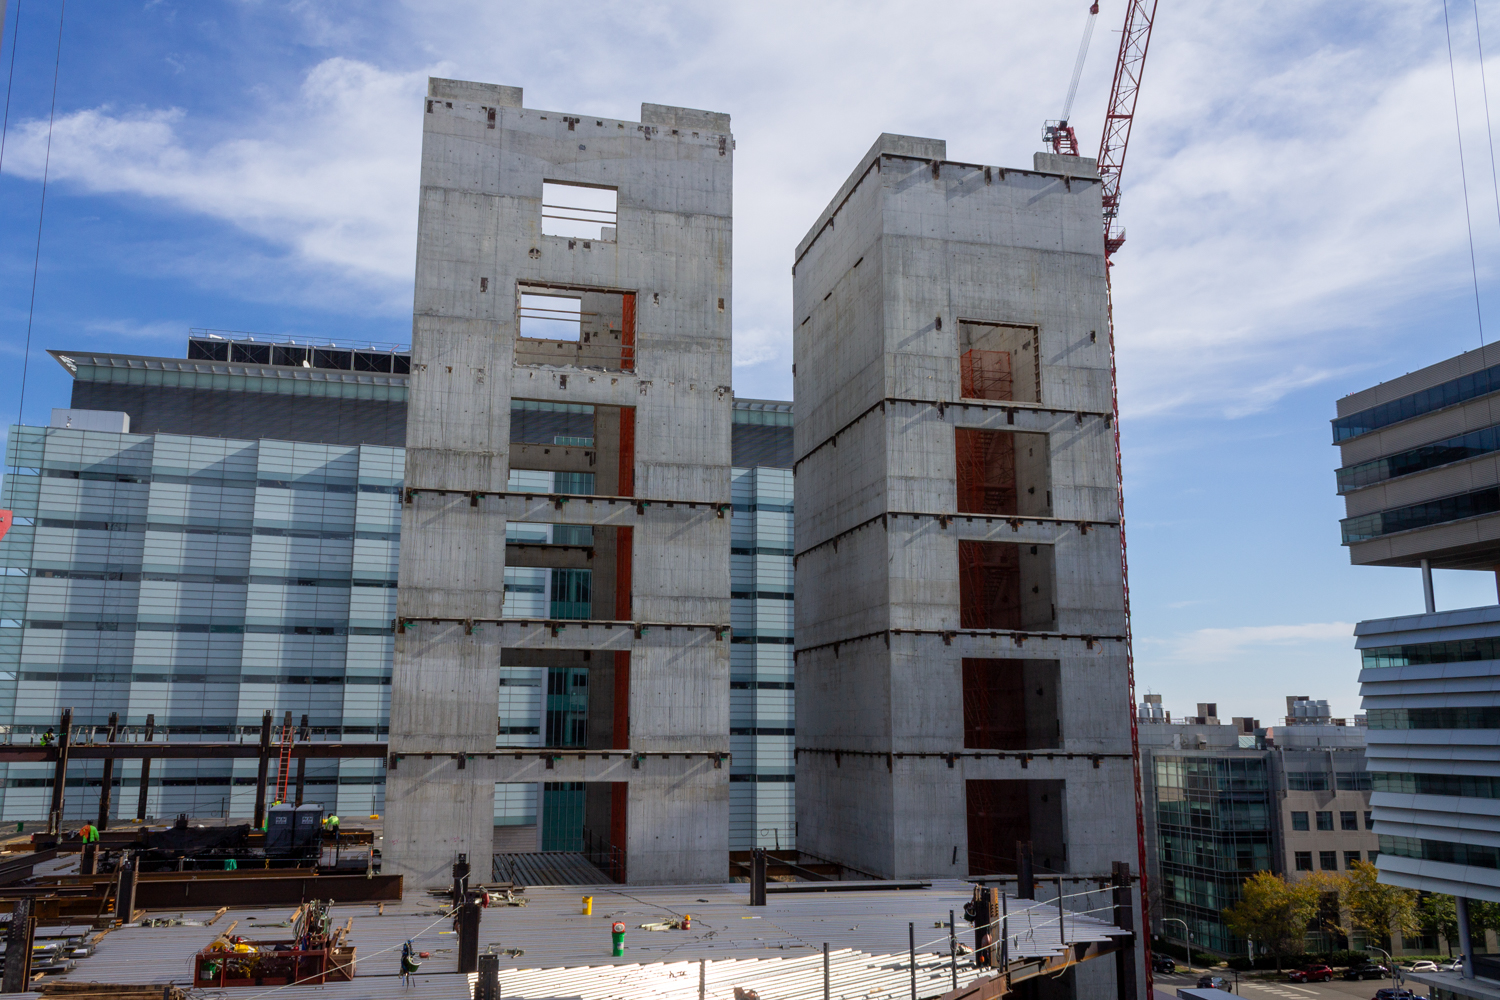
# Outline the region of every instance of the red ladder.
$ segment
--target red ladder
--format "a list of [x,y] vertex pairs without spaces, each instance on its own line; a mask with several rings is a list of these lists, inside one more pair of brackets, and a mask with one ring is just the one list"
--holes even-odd
[[293,730],[290,714],[288,712],[281,739],[280,753],[275,802],[285,802],[288,787],[293,740]]

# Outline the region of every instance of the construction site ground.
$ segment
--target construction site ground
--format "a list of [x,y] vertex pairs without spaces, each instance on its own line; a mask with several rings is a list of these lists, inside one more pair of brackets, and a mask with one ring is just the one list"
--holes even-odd
[[[950,910],[959,912],[960,941],[972,945],[973,935],[960,916],[971,889],[964,881],[943,881],[924,889],[773,893],[766,907],[749,907],[747,884],[659,887],[530,887],[521,896],[525,905],[496,904],[483,912],[479,952],[499,952],[503,995],[513,998],[697,997],[701,961],[708,997],[733,996],[736,985],[782,1000],[822,997],[823,945],[828,943],[834,996],[904,995],[909,983],[908,924],[916,926],[919,996],[936,997],[951,987],[946,925]],[[335,923],[353,919],[350,941],[358,948],[354,982],[276,988],[275,996],[376,997],[390,995],[471,998],[474,976],[457,974],[457,938],[443,899],[423,890],[408,891],[402,903],[335,905]],[[234,920],[238,936],[273,939],[284,930],[291,909],[230,909],[209,926],[214,911],[151,912],[149,917],[184,921],[164,926],[125,926],[102,935],[95,951],[68,974],[48,981],[190,985],[193,956]],[[1055,904],[1010,900],[1013,957],[1055,954],[1060,950]],[[1068,943],[1100,941],[1120,932],[1103,921],[1069,913],[1064,919]],[[397,974],[402,943],[408,940],[427,953],[413,989],[400,985]],[[627,926],[624,957],[611,956],[611,926],[617,921]],[[249,997],[273,990],[271,986],[228,989],[223,995]],[[691,915],[687,929],[643,930],[642,925],[672,925]],[[973,981],[977,971],[961,960],[958,983]],[[593,896],[592,915],[583,914],[582,896]]]

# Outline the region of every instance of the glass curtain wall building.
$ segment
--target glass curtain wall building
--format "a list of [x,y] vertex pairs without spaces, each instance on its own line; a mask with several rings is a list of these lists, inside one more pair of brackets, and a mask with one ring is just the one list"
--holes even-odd
[[[17,741],[36,739],[70,707],[78,726],[105,726],[112,711],[137,730],[152,716],[158,740],[257,739],[263,712],[307,718],[314,739],[377,740],[386,737],[404,461],[405,354],[193,337],[186,359],[52,352],[76,380],[62,426],[10,428],[3,502],[17,520],[0,547],[6,574],[0,594],[0,721]],[[792,533],[791,404],[736,399],[733,425],[731,847],[793,847]],[[592,609],[592,530],[587,526],[512,523],[506,541],[538,558],[507,561],[505,616],[565,619],[613,616]],[[497,708],[497,746],[584,746],[589,724],[589,670],[528,665],[504,669]],[[513,403],[512,438],[555,451],[557,469],[512,469],[510,489],[550,494],[595,494],[595,475],[581,458],[594,445],[592,407],[518,400]],[[148,815],[249,815],[255,793],[256,761],[154,761]],[[526,850],[580,850],[584,793],[567,783],[498,786],[495,817],[502,846]],[[322,761],[308,761],[307,796],[350,815],[383,811],[384,774],[379,761]],[[0,820],[45,816],[51,783],[50,764],[1,764]],[[78,821],[96,811],[103,765],[76,761],[71,768],[65,818]],[[140,765],[117,766],[116,814],[134,815]],[[133,433],[82,429],[102,409]],[[283,437],[256,437],[261,427],[273,427]]]
[[[1224,750],[1209,756],[1153,749],[1149,753],[1150,780],[1154,783],[1154,830],[1159,871],[1160,916],[1184,921],[1191,930],[1193,946],[1226,954],[1244,953],[1244,942],[1230,934],[1221,911],[1239,901],[1242,880],[1259,870],[1272,870],[1274,814],[1271,799],[1271,779],[1265,752]],[[1166,930],[1177,937],[1180,924]]]
[[[114,712],[129,731],[154,720],[157,740],[257,739],[263,712],[307,720],[314,739],[381,740],[386,731],[403,453],[389,439],[404,423],[404,376],[393,373],[393,352],[383,352],[385,372],[358,372],[336,368],[52,352],[74,378],[72,409],[55,412],[55,427],[14,426],[8,435],[3,504],[15,513],[15,524],[0,546],[0,722],[16,742],[34,740],[71,707],[78,727],[103,727]],[[256,761],[157,760],[153,765],[147,815],[249,815],[255,794]],[[383,775],[379,761],[308,761],[307,796],[350,814],[381,809]],[[1,764],[0,818],[39,819],[46,814],[52,778],[50,764]],[[63,817],[72,822],[95,814],[103,764],[74,762]],[[141,765],[128,761],[116,769],[115,815],[135,815]],[[107,408],[120,431],[87,430]],[[259,426],[278,426],[288,437],[278,440],[254,437]]]
[[731,650],[731,712],[730,850],[758,848],[789,849],[795,847],[793,604],[793,521],[792,404],[757,400],[736,400],[733,421],[731,600],[733,639]]

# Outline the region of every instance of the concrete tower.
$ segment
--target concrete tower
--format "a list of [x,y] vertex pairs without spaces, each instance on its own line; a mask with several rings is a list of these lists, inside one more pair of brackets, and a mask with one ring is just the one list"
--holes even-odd
[[[733,148],[727,115],[644,104],[640,122],[524,109],[519,88],[433,79],[426,99],[397,631],[392,684],[385,865],[419,885],[442,884],[459,853],[488,873],[495,783],[584,783],[588,841],[606,847],[611,875],[637,883],[721,880],[727,867],[728,789],[731,195]],[[497,730],[498,685],[505,667],[546,667],[586,693],[586,706],[547,726],[542,750],[512,748]]]
[[1137,858],[1111,394],[1100,190],[1093,160],[1038,154],[1033,171],[948,162],[943,141],[884,134],[867,153],[797,248],[794,268],[796,520],[797,847],[887,878],[1015,872],[1017,840],[1033,842],[1036,871],[1108,875],[1113,863]]

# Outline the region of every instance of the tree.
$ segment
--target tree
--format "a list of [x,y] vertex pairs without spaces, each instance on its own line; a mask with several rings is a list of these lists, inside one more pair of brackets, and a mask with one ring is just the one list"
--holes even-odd
[[1420,928],[1417,891],[1379,883],[1376,865],[1361,861],[1351,864],[1340,888],[1340,903],[1349,913],[1354,925],[1377,938],[1385,949],[1389,950],[1393,933],[1407,934]]
[[[1419,902],[1419,917],[1422,927],[1429,932],[1441,935],[1448,942],[1448,952],[1451,958],[1454,944],[1458,942],[1458,930],[1455,900],[1452,896],[1434,893],[1425,895]],[[1471,916],[1471,927],[1475,923]]]
[[1308,923],[1318,914],[1322,887],[1312,880],[1288,883],[1282,876],[1263,871],[1251,876],[1243,882],[1240,902],[1223,911],[1230,928],[1236,935],[1251,939],[1276,956],[1278,972],[1284,955],[1301,953]]
[[[1451,895],[1427,894],[1422,897],[1419,904],[1419,917],[1421,925],[1426,930],[1440,934],[1446,939],[1450,956],[1454,947],[1460,943],[1455,899]],[[1500,930],[1500,904],[1469,898],[1467,905],[1471,936],[1482,943],[1485,931],[1493,929]]]

